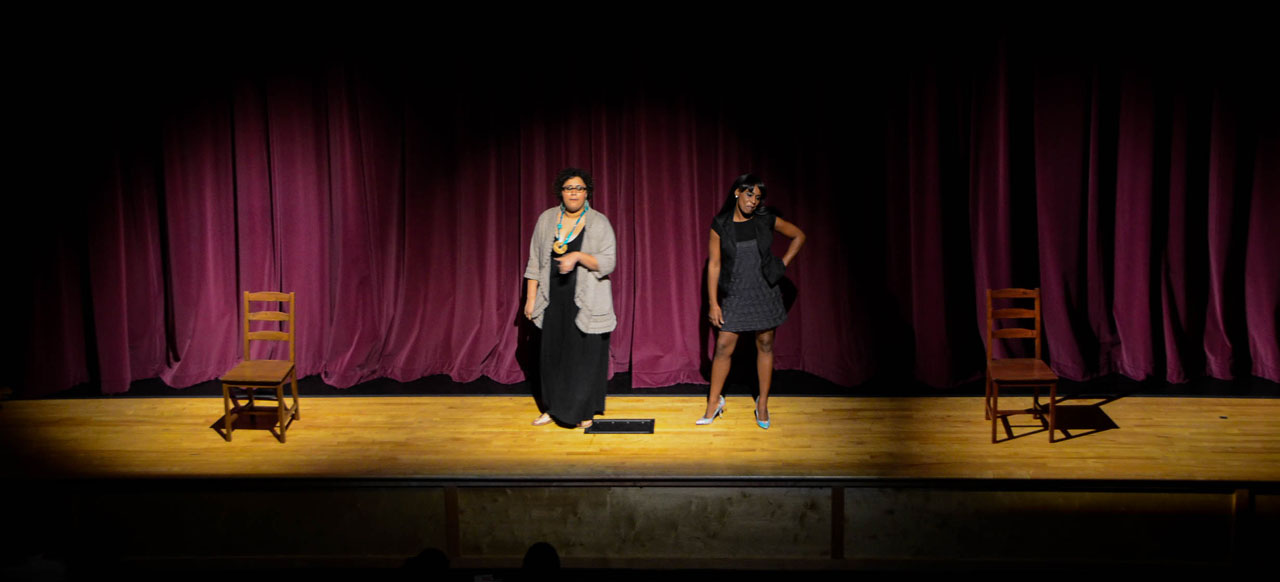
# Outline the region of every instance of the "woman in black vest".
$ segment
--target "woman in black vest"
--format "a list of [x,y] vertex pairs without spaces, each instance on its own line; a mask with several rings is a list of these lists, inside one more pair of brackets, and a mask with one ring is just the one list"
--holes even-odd
[[[757,349],[757,370],[759,378],[759,394],[755,408],[756,422],[763,429],[769,429],[768,397],[773,367],[773,342],[776,329],[787,317],[778,285],[785,269],[794,259],[805,241],[805,235],[798,227],[782,219],[762,205],[767,191],[764,182],[752,174],[744,174],[735,181],[721,210],[713,220],[710,235],[708,272],[709,316],[711,324],[719,329],[712,367],[709,399],[704,416],[695,422],[700,425],[709,424],[724,411],[724,399],[721,393],[730,368],[731,358],[740,333],[754,331]],[[774,230],[791,239],[787,252],[780,260],[770,252]]]

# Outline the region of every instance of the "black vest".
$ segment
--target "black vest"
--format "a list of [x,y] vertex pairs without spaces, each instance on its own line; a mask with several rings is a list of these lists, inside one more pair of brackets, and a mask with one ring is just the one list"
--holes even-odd
[[[718,285],[718,301],[723,301],[728,295],[731,283],[736,252],[736,236],[731,213],[727,216],[718,216],[712,220],[712,230],[719,234],[720,244],[720,271]],[[755,226],[756,243],[763,263],[770,256],[773,239],[773,233],[777,216],[770,211],[762,215],[757,215],[751,220]]]

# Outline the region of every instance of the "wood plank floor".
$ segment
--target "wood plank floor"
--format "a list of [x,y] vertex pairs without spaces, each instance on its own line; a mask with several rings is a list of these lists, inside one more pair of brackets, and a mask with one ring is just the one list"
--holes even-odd
[[233,442],[225,442],[213,428],[222,415],[222,403],[216,398],[144,398],[13,401],[0,403],[0,476],[7,478],[299,477],[304,478],[452,478],[653,479],[768,477],[794,478],[1011,479],[1103,479],[1280,482],[1280,399],[1126,398],[1108,402],[1078,401],[1059,409],[1068,417],[1092,419],[1082,426],[1115,426],[1105,430],[1072,429],[1073,438],[1050,445],[1045,432],[1024,416],[1015,422],[1013,439],[990,445],[990,424],[982,419],[981,398],[776,397],[770,402],[774,426],[765,432],[754,425],[750,398],[730,397],[726,416],[707,427],[694,426],[705,399],[694,397],[610,397],[607,418],[656,418],[655,435],[586,435],[579,430],[528,425],[538,412],[528,397],[347,397],[303,398],[302,417],[288,432],[288,444],[279,444],[267,430],[236,430]]

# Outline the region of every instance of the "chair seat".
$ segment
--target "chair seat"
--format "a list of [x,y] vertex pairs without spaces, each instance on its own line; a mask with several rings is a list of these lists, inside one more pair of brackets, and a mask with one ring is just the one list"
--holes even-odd
[[1040,383],[1055,382],[1059,379],[1054,372],[1042,360],[1034,358],[1011,358],[1007,359],[992,360],[988,362],[988,373],[992,380],[1005,384],[1014,383]]
[[294,368],[294,363],[286,360],[247,360],[239,363],[220,378],[223,383],[239,385],[276,385],[285,382]]

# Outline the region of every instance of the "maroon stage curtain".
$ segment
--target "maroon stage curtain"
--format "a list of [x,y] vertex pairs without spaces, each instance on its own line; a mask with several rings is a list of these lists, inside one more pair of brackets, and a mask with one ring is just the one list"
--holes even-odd
[[1058,374],[1076,380],[1111,373],[1173,381],[1251,374],[1280,382],[1280,194],[1278,126],[1268,70],[1226,49],[1009,40],[929,45],[854,67],[831,54],[797,66],[798,54],[758,55],[751,78],[723,71],[718,62],[595,58],[571,75],[519,62],[452,65],[396,58],[156,60],[124,72],[89,63],[95,92],[54,99],[36,110],[57,118],[37,127],[60,153],[32,169],[60,193],[23,202],[13,234],[35,227],[51,236],[15,255],[22,330],[14,381],[29,395],[49,394],[95,379],[106,393],[124,392],[134,380],[157,377],[178,388],[213,379],[237,361],[241,290],[297,291],[299,371],[342,388],[382,376],[406,381],[433,374],[519,383],[530,371],[531,328],[519,315],[528,240],[536,215],[553,204],[549,181],[562,166],[586,167],[596,178],[594,206],[609,216],[619,237],[611,372],[629,371],[637,388],[703,381],[708,352],[704,271],[709,225],[735,175],[752,170],[767,179],[771,204],[806,231],[810,240],[789,273],[796,299],[776,341],[776,364],[851,386],[878,376],[948,387],[982,374],[983,289],[1010,286],[1042,287],[1048,357]]

